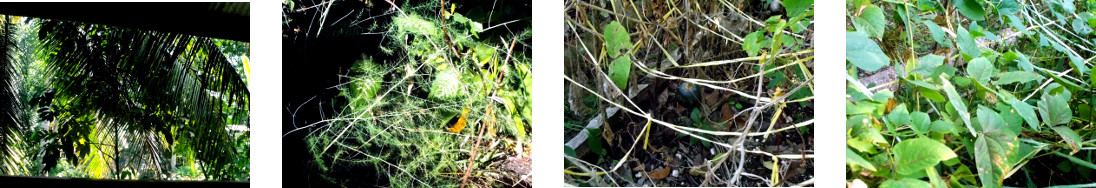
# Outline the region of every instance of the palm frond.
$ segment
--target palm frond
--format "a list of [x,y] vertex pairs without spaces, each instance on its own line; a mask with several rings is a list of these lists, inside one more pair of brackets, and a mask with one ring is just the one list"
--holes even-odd
[[[247,167],[231,164],[240,158],[247,158],[248,153],[239,153],[236,148],[239,142],[235,134],[228,130],[228,125],[239,124],[248,126],[249,93],[244,79],[211,39],[177,34],[54,20],[44,20],[39,34],[45,50],[50,52],[45,60],[50,86],[56,90],[56,97],[53,101],[60,115],[57,119],[74,118],[74,123],[61,124],[62,144],[72,143],[74,149],[65,148],[67,153],[75,153],[75,158],[102,157],[99,155],[119,153],[117,157],[107,162],[112,169],[110,174],[117,175],[126,169],[141,174],[161,174],[174,167],[164,159],[171,159],[171,146],[178,143],[195,151],[194,158],[203,163],[203,170],[210,179],[231,179],[233,174],[247,174]],[[106,138],[117,134],[110,140],[125,144],[114,144],[118,149],[93,149],[94,145],[80,142],[76,139],[92,137]],[[87,170],[101,170],[104,166],[88,165],[82,165]]]

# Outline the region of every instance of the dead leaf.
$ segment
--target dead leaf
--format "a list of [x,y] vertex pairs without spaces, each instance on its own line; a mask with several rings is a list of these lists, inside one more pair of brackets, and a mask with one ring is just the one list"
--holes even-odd
[[662,168],[662,170],[656,170],[658,171],[648,173],[648,176],[652,178],[653,179],[663,179],[667,177],[671,172],[672,170],[669,168]]
[[655,146],[651,147],[650,147],[652,152],[659,153],[665,152],[663,151],[666,150],[662,147]]
[[888,113],[888,114],[898,105],[896,100],[893,98],[889,98],[886,103],[886,113]]
[[733,110],[729,104],[723,104],[721,108],[721,117],[719,122],[726,122],[731,119],[734,115],[734,111]]
[[601,134],[601,137],[606,140],[606,142],[610,145],[614,145],[613,142],[615,139],[615,135],[612,131],[612,129],[610,126],[609,128],[609,124],[605,124],[605,126]]
[[713,106],[718,104],[715,104],[719,102],[721,97],[720,92],[717,91],[708,93],[703,92],[704,89],[700,89],[703,96],[703,100],[704,104],[708,106]]

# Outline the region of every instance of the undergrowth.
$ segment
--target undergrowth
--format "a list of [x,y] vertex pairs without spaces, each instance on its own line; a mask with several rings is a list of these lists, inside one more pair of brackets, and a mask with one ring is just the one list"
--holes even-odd
[[377,181],[380,186],[405,187],[509,186],[520,185],[530,186],[528,172],[515,171],[503,163],[529,157],[531,136],[531,57],[513,47],[519,45],[527,46],[532,36],[528,27],[495,40],[481,36],[488,28],[458,13],[451,12],[456,5],[448,4],[442,9],[435,1],[420,4],[393,6],[390,23],[375,26],[385,39],[380,49],[387,54],[364,54],[345,78],[346,82],[337,86],[341,92],[339,96],[346,99],[346,105],[333,117],[305,127],[320,127],[307,133],[306,142],[311,153],[313,164],[322,171],[325,179],[335,184],[341,184],[361,177],[347,177],[339,174],[344,171],[361,167],[372,168],[385,179]]
[[1024,0],[880,1],[856,0],[847,2],[846,67],[847,90],[846,115],[846,180],[853,186],[906,187],[970,187],[1035,186],[1092,187],[1096,181],[1091,175],[1096,157],[1096,126],[1092,110],[1096,81],[1091,60],[1096,56],[1093,28],[1096,24],[1096,0],[1064,0],[1034,1]]

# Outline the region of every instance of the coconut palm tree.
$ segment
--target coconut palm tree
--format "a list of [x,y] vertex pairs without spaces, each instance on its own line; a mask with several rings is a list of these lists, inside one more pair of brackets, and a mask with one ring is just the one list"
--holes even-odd
[[[33,125],[16,125],[19,110],[35,109],[37,122],[24,123],[44,126],[45,133],[23,142],[41,142],[28,144],[27,149],[38,152],[24,154],[9,152],[0,154],[0,162],[23,160],[40,163],[31,175],[43,175],[63,161],[76,166],[88,177],[126,179],[176,179],[178,168],[216,180],[248,180],[249,93],[243,64],[227,56],[222,51],[222,44],[232,42],[181,34],[59,20],[37,19],[37,38],[41,41],[35,57],[42,61],[41,71],[46,79],[43,85],[50,90],[35,95],[27,101],[19,101],[10,82],[0,82],[0,104],[25,104],[25,108],[17,105],[0,105],[0,151],[20,151],[3,149],[20,143],[18,129]],[[0,61],[0,69],[9,70],[11,62],[4,56]],[[0,80],[10,80],[10,71],[0,71]],[[8,48],[0,48],[4,54],[8,54]]]

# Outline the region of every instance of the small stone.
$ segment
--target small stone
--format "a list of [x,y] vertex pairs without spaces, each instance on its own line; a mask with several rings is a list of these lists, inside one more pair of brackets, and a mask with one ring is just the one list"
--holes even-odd
[[639,172],[638,172],[634,175],[636,179],[637,178],[641,178],[642,176],[643,175]]
[[680,173],[679,171],[675,169],[676,170],[673,170],[671,174],[672,174],[673,177],[678,177]]

